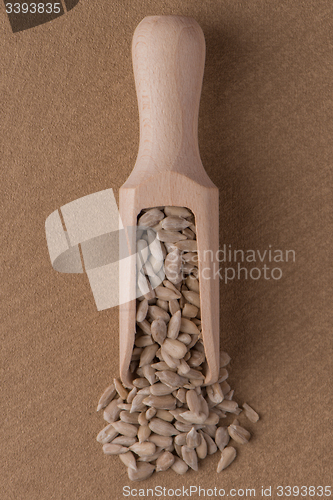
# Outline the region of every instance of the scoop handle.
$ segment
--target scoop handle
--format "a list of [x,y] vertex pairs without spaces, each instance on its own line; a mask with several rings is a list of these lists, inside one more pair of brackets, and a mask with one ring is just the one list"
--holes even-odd
[[195,168],[202,174],[203,169],[198,148],[198,114],[205,59],[205,42],[202,30],[198,23],[192,18],[177,16],[150,16],[143,19],[137,27],[133,37],[132,50],[133,64],[140,119],[140,141],[138,157],[135,168],[142,168],[160,172],[164,170],[172,170],[189,175]]

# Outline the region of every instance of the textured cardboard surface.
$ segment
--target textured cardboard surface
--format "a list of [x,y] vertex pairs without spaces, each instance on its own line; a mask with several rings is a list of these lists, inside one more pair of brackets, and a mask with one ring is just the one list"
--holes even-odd
[[331,224],[332,92],[332,4],[328,0],[244,2],[227,1],[182,2],[102,2],[81,0],[69,13],[39,27],[13,34],[1,4],[1,101],[1,277],[1,411],[0,498],[5,500],[78,499],[122,499],[122,486],[130,484],[124,467],[117,458],[104,456],[95,436],[103,425],[102,415],[94,413],[99,395],[118,372],[118,310],[97,311],[86,275],[63,275],[52,270],[46,246],[44,224],[48,215],[64,204],[91,193],[108,188],[119,189],[134,165],[138,143],[138,118],[130,52],[132,33],[144,15],[177,14],[193,16],[205,31],[207,54],[200,112],[199,138],[202,161],[212,180],[220,189],[220,242],[222,248],[295,251],[295,262],[279,262],[283,275],[281,280],[237,279],[221,285],[221,345],[231,356],[230,380],[237,401],[251,404],[263,417],[258,424],[247,424],[254,436],[246,447],[238,446],[239,456],[231,467],[217,476],[217,454],[202,462],[199,472],[180,477],[169,470],[131,487],[199,485],[203,488],[256,488],[256,498],[261,498],[261,486],[293,485],[330,485],[332,456],[332,343],[331,268],[332,228]]

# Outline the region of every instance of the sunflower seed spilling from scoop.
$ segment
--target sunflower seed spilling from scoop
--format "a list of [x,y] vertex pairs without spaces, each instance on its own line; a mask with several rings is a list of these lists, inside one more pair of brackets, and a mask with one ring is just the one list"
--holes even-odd
[[[206,363],[205,351],[202,337],[199,262],[198,257],[194,214],[186,207],[157,207],[143,210],[138,216],[137,265],[137,290],[142,296],[137,299],[136,322],[137,326],[131,364],[134,388],[125,388],[117,377],[103,393],[98,403],[97,411],[104,409],[104,418],[109,424],[98,433],[97,441],[102,444],[104,453],[108,455],[119,455],[120,459],[126,466],[129,479],[133,481],[147,480],[155,472],[171,470],[178,474],[185,474],[189,468],[197,471],[201,461],[218,450],[222,453],[217,466],[217,472],[224,470],[236,457],[236,449],[228,442],[246,444],[251,436],[247,429],[232,419],[242,411],[233,398],[233,392],[226,380],[229,374],[226,368],[231,358],[223,350],[220,354],[220,372],[218,381],[208,386],[204,386]],[[259,415],[245,402],[243,406],[245,416],[252,422],[257,422]],[[223,424],[223,419],[231,419]]]

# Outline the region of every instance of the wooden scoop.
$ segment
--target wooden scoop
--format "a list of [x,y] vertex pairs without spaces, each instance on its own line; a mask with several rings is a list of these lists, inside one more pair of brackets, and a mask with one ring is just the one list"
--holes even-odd
[[[198,251],[202,333],[207,363],[205,385],[217,382],[219,374],[219,281],[217,255],[219,243],[219,215],[218,190],[207,175],[201,162],[198,144],[198,114],[205,58],[205,44],[203,32],[197,22],[191,18],[175,16],[152,16],[144,18],[135,30],[132,47],[133,64],[140,119],[140,140],[138,156],[133,171],[120,190],[120,214],[124,228],[136,226],[137,216],[142,209],[163,206],[177,206],[189,208],[195,215]],[[132,300],[120,306],[120,376],[125,386],[133,388],[132,375],[129,370],[136,329],[136,301]],[[136,286],[135,258],[131,265],[121,269],[121,289],[133,291]],[[135,234],[128,232],[128,245],[135,249]]]

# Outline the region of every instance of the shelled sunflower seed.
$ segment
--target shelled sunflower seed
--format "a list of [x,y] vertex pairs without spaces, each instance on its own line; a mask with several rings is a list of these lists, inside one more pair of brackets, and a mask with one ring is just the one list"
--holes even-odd
[[[172,470],[178,474],[184,474],[188,469],[197,470],[201,460],[219,450],[221,455],[217,468],[217,473],[229,466],[236,456],[236,449],[228,442],[246,444],[252,435],[233,418],[243,411],[233,399],[234,392],[226,381],[229,375],[226,367],[231,359],[226,352],[220,352],[220,372],[218,381],[208,386],[204,386],[206,359],[202,336],[200,291],[195,219],[193,213],[185,207],[158,207],[142,210],[138,217],[137,246],[137,287],[136,334],[130,366],[134,388],[128,391],[117,378],[103,393],[98,404],[97,411],[104,409],[104,418],[108,424],[97,436],[97,441],[102,443],[105,455],[118,454],[122,462],[126,465],[129,479],[136,481],[148,479],[153,472]],[[244,413],[251,422],[256,422],[260,416],[244,402]]]

